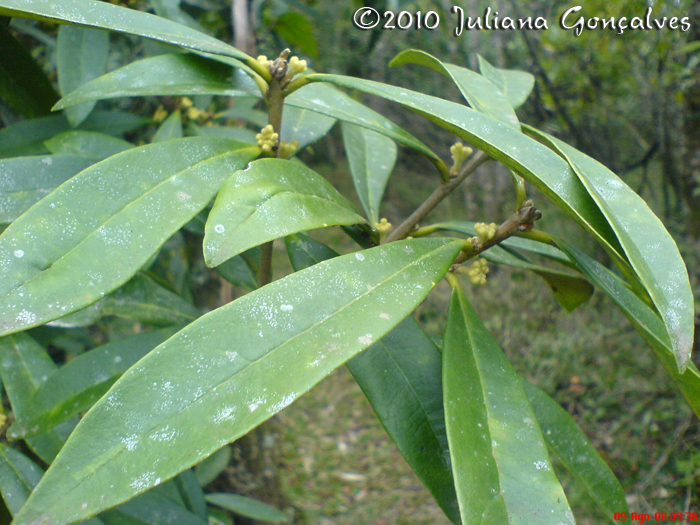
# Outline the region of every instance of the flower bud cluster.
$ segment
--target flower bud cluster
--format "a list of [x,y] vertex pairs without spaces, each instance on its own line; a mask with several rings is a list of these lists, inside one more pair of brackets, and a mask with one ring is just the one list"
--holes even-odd
[[299,74],[304,73],[307,69],[307,64],[306,60],[301,60],[296,56],[292,56],[288,63],[288,67],[287,72],[284,79],[286,81],[291,81],[293,77]]
[[489,271],[486,260],[479,258],[474,261],[467,270],[466,273],[473,284],[478,285],[484,285],[486,282],[486,276]]
[[285,141],[281,141],[279,145],[278,153],[278,157],[284,159],[288,159],[293,156],[296,152],[299,146],[299,141],[295,140],[290,142]]
[[475,223],[474,227],[476,231],[479,244],[484,244],[490,240],[495,236],[498,226],[497,224],[493,223],[487,225],[484,223]]
[[261,148],[263,152],[268,153],[276,146],[278,141],[279,137],[278,133],[274,132],[273,126],[269,124],[263,128],[262,128],[261,132],[256,135],[256,139],[258,144]]

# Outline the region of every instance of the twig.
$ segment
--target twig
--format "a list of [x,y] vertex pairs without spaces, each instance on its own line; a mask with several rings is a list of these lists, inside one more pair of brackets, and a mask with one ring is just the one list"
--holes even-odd
[[392,232],[387,237],[385,242],[391,242],[405,238],[417,224],[460,184],[464,179],[472,173],[489,158],[485,153],[479,151],[466,163],[458,175],[443,183],[402,223]]
[[542,214],[538,209],[534,207],[532,201],[527,201],[504,222],[498,227],[493,237],[483,242],[480,241],[478,237],[473,237],[465,242],[465,247],[456,260],[451,269],[453,271],[461,264],[466,261],[474,258],[484,251],[521,231],[525,231],[531,229],[535,221],[541,218]]
[[[282,83],[287,72],[287,58],[290,52],[289,49],[285,49],[270,65],[270,71],[272,78],[269,83],[269,88],[267,92],[266,99],[269,110],[269,124],[273,126],[273,131],[278,134],[278,142],[273,148],[279,158],[279,135],[281,135],[281,127],[283,106],[284,102],[283,87]],[[257,282],[259,289],[272,281],[272,267],[273,241],[261,244],[260,261],[257,276]]]

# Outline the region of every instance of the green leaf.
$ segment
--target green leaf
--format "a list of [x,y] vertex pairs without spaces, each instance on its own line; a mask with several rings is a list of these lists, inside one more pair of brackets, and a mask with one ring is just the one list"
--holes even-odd
[[119,379],[109,392],[87,413],[19,515],[14,525],[26,525],[50,518],[53,525],[63,525],[88,516],[133,497],[198,462],[283,409],[337,367],[385,335],[422,300],[453,262],[463,244],[445,239],[417,239],[390,244],[327,261],[274,282],[200,318],[147,355]]
[[134,147],[131,143],[109,135],[92,131],[73,130],[61,133],[44,142],[46,146],[53,154],[74,155],[90,159],[95,162],[100,161]]
[[153,493],[148,493],[140,496],[100,515],[106,525],[206,525],[207,522],[166,497]]
[[679,388],[689,404],[697,415],[700,416],[700,373],[693,363],[689,363],[685,371],[681,374],[678,369],[668,333],[663,322],[653,310],[624,284],[622,280],[599,263],[563,240],[556,239],[558,246],[567,253],[585,275],[611,298],[623,312],[635,328],[650,346],[656,357]]
[[198,56],[186,54],[167,54],[137,61],[93,80],[68,94],[55,105],[54,109],[62,109],[89,101],[121,97],[149,96],[154,95],[163,96],[212,94],[213,95],[245,96],[246,92],[236,85],[234,81],[233,70],[230,66]]
[[[56,367],[46,351],[28,335],[21,333],[16,335],[0,338],[0,374],[14,413],[15,419],[28,419],[44,408],[30,401],[37,390],[45,383],[50,375],[55,371]],[[51,463],[75,425],[75,422],[67,421],[61,425],[41,435],[26,440],[27,446],[46,463]]]
[[182,116],[180,110],[175,110],[172,114],[165,119],[159,127],[152,140],[152,143],[160,142],[172,139],[178,139],[183,137]]
[[42,69],[27,51],[14,37],[4,24],[0,24],[0,96],[22,115],[29,118],[50,114],[52,104],[59,98]]
[[[19,156],[43,154],[48,152],[43,142],[57,134],[71,129],[65,116],[61,115],[54,116],[46,117],[24,121],[0,129],[0,158],[15,157]],[[111,135],[118,136],[146,124],[149,120],[134,114],[119,112],[95,111],[81,124],[81,129],[106,133]]]
[[29,437],[43,433],[75,415],[88,410],[111,386],[124,372],[154,348],[178,331],[182,327],[171,327],[129,337],[100,346],[75,358],[48,376],[47,380],[41,385],[31,397],[29,404],[43,408],[34,412],[29,418],[17,419],[7,433],[12,439]]
[[[92,80],[102,75],[106,72],[109,50],[109,32],[84,27],[64,25],[59,27],[57,41],[57,64],[58,82],[62,95],[65,96]],[[66,116],[71,125],[75,127],[85,120],[94,108],[96,101],[92,101],[66,109]]]
[[458,499],[463,523],[502,524],[573,524],[574,520],[563,491],[553,471],[535,415],[520,381],[504,354],[468,302],[458,284],[452,293],[445,332],[443,352],[443,381],[446,427]]
[[461,523],[450,460],[444,419],[441,368],[441,354],[431,339],[410,315],[390,333],[366,351],[349,361],[347,365],[368,399],[387,432],[396,443],[403,456],[432,494],[445,513],[453,523]]
[[297,12],[291,11],[287,11],[280,16],[272,28],[275,32],[287,42],[298,48],[305,54],[312,58],[318,58],[318,43],[315,34],[315,29],[312,23],[303,15]]
[[207,520],[207,507],[203,489],[194,473],[192,468],[184,471],[173,479],[174,484],[177,486],[179,494],[185,506],[185,508],[206,522]]
[[207,265],[214,267],[245,250],[280,237],[301,231],[333,225],[346,225],[366,222],[355,211],[353,206],[325,179],[310,169],[296,162],[278,159],[263,159],[253,162],[248,169],[234,173],[224,185],[218,195],[206,225],[204,243],[204,254]]
[[285,236],[285,242],[290,261],[294,270],[299,271],[315,264],[339,256],[337,252],[326,245],[302,233]]
[[343,122],[342,126],[343,140],[355,187],[362,206],[371,224],[379,223],[379,211],[385,188],[392,172],[397,158],[397,148],[394,141],[373,131],[351,124]]
[[[226,178],[258,155],[259,148],[236,149],[239,144],[220,139],[188,138],[149,145],[116,155],[81,172],[34,206],[9,226],[0,237],[0,266],[5,276],[0,282],[0,333],[9,334],[54,320],[92,304],[124,283],[143,266],[168,238],[206,206]],[[153,158],[159,161],[154,170]]]
[[535,135],[565,158],[598,205],[615,232],[632,267],[647,291],[665,323],[679,370],[683,372],[690,358],[694,339],[694,301],[687,271],[676,244],[661,222],[642,199],[626,184],[607,168],[593,159],[553,137],[529,127],[526,132]]
[[516,109],[522,105],[528,97],[534,87],[535,79],[533,75],[527,72],[515,70],[510,70],[495,68],[479,54],[478,58],[480,71],[482,75],[488,79],[495,85],[499,92],[507,98],[512,108]]
[[216,479],[226,468],[230,461],[232,454],[230,446],[226,445],[217,451],[197,465],[194,470],[195,475],[199,483],[202,487],[206,487],[210,483]]
[[198,126],[190,121],[187,132],[193,135],[205,137],[219,137],[228,139],[251,145],[257,145],[256,133],[249,129],[243,127],[231,126],[219,126],[215,125],[209,126]]
[[157,16],[104,2],[96,2],[92,0],[63,0],[59,3],[42,0],[1,0],[0,5],[0,15],[67,23],[111,30],[140,36],[201,52],[209,53],[244,60],[251,59],[246,54],[214,38],[182,25]]
[[616,477],[568,412],[561,407],[556,401],[530,382],[522,378],[522,382],[538,421],[548,447],[561,461],[570,472],[584,487],[609,520],[613,521],[614,514],[618,512],[629,512],[624,491]]
[[566,162],[554,152],[515,129],[465,106],[405,89],[371,81],[336,75],[311,74],[306,77],[313,81],[328,82],[376,95],[398,103],[418,113],[474,145],[523,177],[557,205],[569,213],[605,246],[622,264],[626,264],[618,240],[606,219],[584,186]]
[[0,492],[10,512],[13,516],[17,514],[25,502],[33,488],[38,484],[43,474],[42,470],[30,459],[18,451],[4,444],[0,444]]
[[0,224],[12,222],[29,208],[64,182],[92,164],[90,160],[82,157],[63,155],[40,157],[24,157],[0,160]]
[[312,111],[302,109],[289,105],[285,105],[283,110],[281,140],[291,142],[295,140],[299,142],[299,150],[315,142],[327,134],[336,122],[336,119],[328,117]]
[[437,166],[441,165],[446,169],[442,160],[427,146],[385,117],[331,86],[322,84],[308,84],[285,98],[285,105],[306,109],[346,122],[357,125],[387,136],[403,146],[416,150],[422,154]]
[[413,63],[428,67],[443,75],[451,78],[471,107],[478,111],[519,130],[520,126],[518,119],[508,100],[493,83],[483,76],[471,70],[451,64],[446,64],[429,54],[419,50],[409,49],[398,54],[390,63],[390,67]]
[[257,520],[269,522],[289,522],[290,520],[286,514],[275,508],[251,498],[233,494],[221,493],[206,494],[206,501],[212,504],[231,511],[239,515]]
[[[259,128],[265,127],[268,123],[269,119],[269,115],[264,111],[253,109],[260,99],[251,97],[239,97],[235,99],[233,107],[228,110],[216,114],[214,118],[219,119],[241,119],[250,123]],[[283,117],[283,125],[285,120]]]
[[249,263],[240,255],[236,255],[216,267],[217,272],[228,282],[236,286],[241,286],[253,291],[257,287],[256,273]]
[[199,31],[204,31],[203,27],[191,16],[185,11],[180,8],[180,0],[149,0],[149,3],[153,6],[155,13],[159,16],[166,18],[183,25],[190,27]]
[[191,322],[201,314],[198,309],[179,295],[161,286],[149,277],[143,274],[138,274],[125,285],[99,303],[102,315],[114,315],[153,325],[162,326]]

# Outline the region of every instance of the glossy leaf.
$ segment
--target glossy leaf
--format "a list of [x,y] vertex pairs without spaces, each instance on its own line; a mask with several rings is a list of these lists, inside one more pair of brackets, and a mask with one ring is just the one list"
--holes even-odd
[[30,398],[29,405],[43,407],[35,412],[28,418],[22,419],[18,418],[8,431],[8,436],[14,439],[28,437],[45,432],[73,416],[86,411],[99,399],[124,372],[154,348],[178,331],[180,327],[175,327],[139,334],[100,346],[75,358],[51,374]]
[[214,267],[245,250],[280,237],[301,231],[333,225],[346,225],[366,222],[355,211],[353,206],[330,183],[310,169],[296,162],[278,159],[263,159],[253,162],[248,169],[234,173],[226,182],[219,193],[209,216],[205,230],[204,254],[207,265]]
[[59,3],[42,0],[0,0],[0,15],[15,17],[36,19],[57,22],[67,22],[73,24],[111,30],[144,37],[197,51],[215,54],[245,60],[251,57],[219,40],[182,25],[154,15],[104,2],[95,2],[91,0],[63,0]]
[[421,301],[448,269],[460,250],[461,243],[444,239],[414,239],[336,258],[274,282],[201,317],[146,356],[120,378],[110,391],[87,413],[19,515],[14,525],[29,525],[50,517],[53,525],[62,525],[88,516],[133,497],[198,462],[278,412],[336,368],[386,334]]
[[273,522],[289,522],[290,520],[286,514],[277,509],[252,498],[247,497],[234,494],[220,493],[206,494],[206,501],[212,504],[231,511],[239,515],[260,521]]
[[504,354],[468,302],[461,288],[457,284],[452,293],[444,339],[443,356],[443,381],[446,427],[462,522],[500,525],[504,523],[554,525],[575,523],[563,491],[553,471],[535,415],[520,381]]
[[336,75],[311,74],[307,76],[310,80],[326,82],[365,92],[391,100],[413,110],[479,148],[520,175],[560,207],[569,213],[605,246],[621,263],[625,264],[621,248],[613,231],[591,196],[567,163],[552,151],[515,129],[465,106],[405,89],[371,81]]
[[160,326],[187,323],[199,317],[200,313],[196,307],[177,294],[161,286],[149,277],[143,274],[138,274],[125,285],[99,303],[102,315],[114,315],[153,325]]
[[[55,116],[45,117],[23,121],[0,129],[0,158],[15,157],[48,153],[48,149],[44,145],[44,141],[57,134],[72,129],[64,115],[56,115]],[[134,114],[112,111],[100,111],[96,110],[80,125],[81,129],[106,133],[117,136],[133,130],[147,123],[149,120]]]
[[179,494],[185,506],[185,508],[206,522],[207,520],[207,506],[203,489],[194,473],[192,469],[184,471],[173,479],[174,484],[177,486]]
[[256,132],[246,128],[237,126],[220,126],[214,125],[200,126],[190,123],[188,127],[188,133],[192,135],[206,137],[218,137],[225,138],[252,145],[257,145]]
[[[8,227],[0,237],[0,266],[5,276],[0,282],[0,333],[7,334],[33,327],[61,317],[90,305],[123,284],[141,268],[170,236],[203,209],[231,173],[242,168],[260,152],[258,148],[235,149],[239,144],[219,139],[188,138],[145,146],[122,153],[86,169],[38,203]],[[153,158],[160,159],[154,170]]]
[[305,16],[298,12],[291,10],[287,10],[277,18],[272,28],[275,32],[287,42],[298,48],[301,52],[310,57],[314,58],[318,58],[318,44],[313,24]]
[[360,126],[384,135],[404,146],[418,151],[436,165],[444,164],[440,158],[427,146],[385,117],[331,86],[322,84],[310,84],[289,95],[285,100],[286,105],[309,110],[346,122]]
[[4,444],[0,444],[0,492],[8,509],[13,516],[21,509],[33,488],[37,485],[43,474],[42,470],[30,459],[20,452]]
[[49,114],[52,106],[58,98],[51,83],[41,68],[26,49],[17,41],[9,30],[4,24],[0,24],[0,96],[23,116],[30,118]]
[[444,416],[441,371],[441,354],[431,339],[410,315],[390,333],[366,351],[349,361],[347,365],[368,399],[387,432],[396,443],[404,458],[433,495],[440,506],[453,523],[460,523],[460,516],[450,462]]
[[616,512],[629,513],[624,491],[612,471],[598,453],[593,445],[568,412],[561,407],[557,402],[530,382],[521,378],[522,382],[538,421],[548,448],[555,454],[574,477],[584,486],[588,493],[611,522]]
[[534,87],[535,79],[533,75],[527,72],[515,70],[510,70],[495,68],[479,54],[478,59],[481,74],[493,83],[501,94],[507,98],[511,106],[516,109],[522,105],[528,97]]
[[666,326],[679,369],[682,373],[690,358],[694,337],[694,301],[687,271],[676,244],[661,222],[649,208],[642,198],[605,166],[555,138],[528,127],[528,132],[537,136],[566,159],[601,209],[618,237],[632,267],[652,299]]
[[137,525],[206,525],[207,522],[171,500],[158,494],[152,493],[147,493],[125,503],[114,509],[104,512],[100,517],[106,525],[124,525],[125,523]]
[[[348,367],[370,402],[378,418],[409,464],[435,497],[438,503],[453,523],[460,523],[459,513],[450,464],[445,427],[443,407],[440,350],[410,315],[380,341],[347,363]],[[292,266],[297,271],[338,256],[336,252],[324,244],[302,234],[285,238]]]
[[[104,74],[106,70],[109,51],[109,32],[83,27],[68,25],[59,26],[56,49],[58,81],[62,95],[66,96],[88,82]],[[78,126],[94,110],[95,100],[68,108],[65,113],[68,120],[73,127]]]
[[256,272],[250,265],[241,255],[237,255],[220,264],[216,268],[217,272],[228,282],[236,286],[241,286],[253,291],[257,287]]
[[[39,483],[44,471],[30,459],[20,452],[3,444],[0,444],[0,492],[10,512],[13,516],[18,513],[33,489]],[[103,525],[102,521],[97,518],[92,518],[75,525]]]
[[393,170],[397,156],[397,148],[394,141],[374,131],[344,122],[342,126],[343,140],[355,187],[362,206],[371,224],[379,223],[380,217],[379,212],[381,203],[388,180]]
[[232,456],[231,447],[226,445],[201,462],[195,467],[194,472],[197,480],[202,487],[204,487],[213,481],[225,470],[229,463]]
[[180,110],[176,110],[161,123],[152,140],[152,143],[160,142],[172,139],[178,139],[183,137],[182,116]]
[[100,161],[134,147],[130,142],[102,133],[91,131],[74,130],[61,133],[44,142],[46,146],[53,154],[72,155],[83,157],[96,162]]
[[[16,419],[30,418],[44,408],[30,401],[35,393],[55,370],[56,366],[44,349],[28,335],[21,333],[0,339],[0,373]],[[68,421],[63,424],[41,435],[26,440],[27,446],[48,464],[52,461],[75,425],[75,421]]]
[[315,142],[327,134],[336,122],[337,120],[312,111],[302,109],[286,104],[283,110],[281,139],[288,142],[299,141],[299,149],[303,148]]
[[471,107],[476,110],[519,130],[520,126],[518,119],[508,100],[499,90],[496,86],[485,77],[471,70],[451,64],[446,64],[429,54],[419,50],[410,49],[400,53],[389,63],[390,67],[398,66],[406,64],[418,64],[432,69],[443,75],[451,78]]
[[326,245],[302,233],[285,236],[285,242],[290,261],[294,270],[299,271],[320,262],[339,256],[337,252]]
[[66,155],[56,155],[54,156],[45,156],[23,157],[0,160],[0,224],[12,222],[34,204],[51,192],[61,184],[92,164],[91,160],[81,157]]
[[602,265],[565,241],[558,239],[557,243],[561,249],[565,251],[591,281],[609,296],[623,312],[635,328],[650,346],[656,357],[681,391],[683,395],[696,414],[700,417],[700,373],[693,363],[689,363],[685,371],[681,374],[678,370],[673,350],[664,323],[654,311],[625,285],[622,280]]
[[162,96],[214,94],[212,95],[246,95],[246,92],[237,87],[233,81],[233,70],[230,66],[198,56],[186,54],[167,54],[137,61],[93,80],[65,96],[56,105],[54,109],[62,109],[89,101],[113,98],[157,95]]

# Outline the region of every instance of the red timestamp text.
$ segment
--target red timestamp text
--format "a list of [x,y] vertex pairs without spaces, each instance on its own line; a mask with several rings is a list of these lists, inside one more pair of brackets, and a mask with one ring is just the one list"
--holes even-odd
[[698,512],[683,512],[669,513],[665,512],[645,513],[635,513],[614,513],[614,521],[628,521],[640,523],[651,522],[669,522],[667,521],[683,522],[698,521]]

